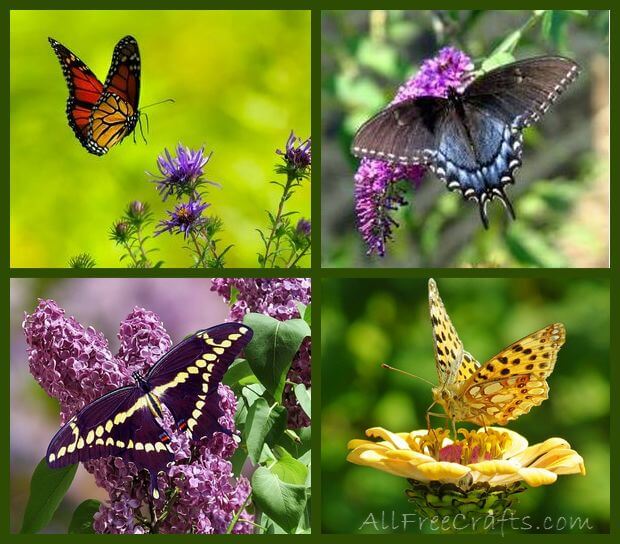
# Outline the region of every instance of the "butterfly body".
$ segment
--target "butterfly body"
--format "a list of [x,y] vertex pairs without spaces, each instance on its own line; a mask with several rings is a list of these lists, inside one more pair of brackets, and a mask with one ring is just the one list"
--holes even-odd
[[363,125],[356,134],[352,146],[354,156],[408,165],[420,164],[429,168],[453,191],[459,190],[464,198],[478,203],[482,222],[488,228],[487,206],[490,201],[498,199],[514,219],[515,214],[504,189],[505,185],[514,183],[514,176],[522,161],[522,130],[538,120],[578,74],[578,66],[574,61],[561,57],[537,57],[516,62],[496,69],[478,78],[461,93],[449,87],[446,98],[425,96],[407,100],[390,106],[377,114]]
[[565,340],[565,330],[563,324],[555,323],[531,334],[505,348],[482,365],[466,351],[445,309],[435,282],[431,279],[429,283],[429,302],[434,341],[436,363],[440,385],[432,389],[434,401],[443,407],[448,417],[454,421],[466,421],[485,426],[498,424],[503,425],[530,411],[533,406],[540,405],[548,396],[549,389],[546,379],[553,371],[558,352]]
[[81,144],[92,154],[102,155],[134,131],[139,119],[140,72],[141,68],[140,55],[137,41],[131,36],[126,36],[118,42],[114,50],[111,65],[105,83],[101,83],[91,70],[74,53],[52,38],[48,39],[61,64],[69,92],[66,111],[69,124]]
[[239,323],[226,323],[199,331],[171,349],[144,374],[133,373],[134,384],[113,390],[83,408],[56,433],[49,445],[46,456],[49,467],[57,468],[78,462],[113,455],[134,463],[138,469],[146,469],[151,475],[151,491],[157,499],[157,476],[174,458],[170,445],[171,438],[161,424],[165,409],[174,419],[175,430],[187,433],[191,439],[198,440],[218,432],[230,433],[220,425],[218,419],[222,416],[217,389],[225,372],[252,337],[252,330]]

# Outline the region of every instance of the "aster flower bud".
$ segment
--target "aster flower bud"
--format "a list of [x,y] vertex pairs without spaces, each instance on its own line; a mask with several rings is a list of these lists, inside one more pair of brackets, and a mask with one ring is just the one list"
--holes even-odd
[[298,222],[296,227],[296,231],[298,235],[308,237],[311,235],[311,221],[304,218],[301,218]]
[[111,228],[110,233],[110,239],[114,240],[117,243],[124,243],[128,241],[131,233],[131,226],[128,221],[123,220],[119,220],[114,223]]

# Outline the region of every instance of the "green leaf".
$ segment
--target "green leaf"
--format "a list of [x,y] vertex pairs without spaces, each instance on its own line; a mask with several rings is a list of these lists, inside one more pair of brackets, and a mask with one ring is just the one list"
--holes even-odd
[[587,17],[589,13],[588,10],[565,10],[571,13],[586,17]]
[[239,430],[243,431],[250,406],[252,406],[258,397],[262,396],[266,392],[263,386],[257,383],[250,386],[246,386],[241,389],[241,394],[238,398],[237,408],[235,416],[235,425]]
[[482,63],[481,68],[482,72],[487,72],[502,65],[507,64],[514,61],[514,57],[511,53],[505,52],[499,52],[490,56]]
[[520,29],[511,33],[493,50],[489,56],[489,59],[496,55],[509,52],[511,55],[519,41],[522,37],[522,30]]
[[254,473],[252,477],[253,500],[260,509],[275,522],[290,533],[295,530],[304,511],[306,502],[305,486],[285,483],[265,467],[259,467]]
[[294,388],[295,395],[300,405],[305,413],[311,418],[311,396],[310,389],[307,389],[304,384],[297,384]]
[[66,467],[55,469],[50,468],[45,457],[36,467],[32,477],[30,489],[30,496],[25,511],[21,533],[35,533],[41,530],[49,523],[72,482],[77,470],[77,463]]
[[311,328],[311,304],[307,305],[303,314],[301,314],[304,320]]
[[231,387],[243,386],[258,383],[258,381],[251,369],[247,360],[243,359],[237,359],[227,371],[222,381],[222,383]]
[[229,304],[232,306],[236,303],[238,296],[240,291],[233,285],[231,285],[230,290]]
[[566,25],[569,16],[566,11],[556,10],[548,10],[543,17],[542,28],[543,36],[551,41],[557,47],[562,47],[566,40]]
[[262,450],[266,441],[272,444],[277,440],[284,431],[286,427],[287,417],[287,411],[283,406],[277,405],[270,407],[265,399],[260,397],[249,408],[244,428],[245,440],[249,456],[255,463],[259,462]]
[[308,473],[308,469],[306,465],[295,458],[283,448],[278,446],[273,450],[278,459],[270,468],[271,472],[277,476],[281,481],[285,483],[305,486],[306,484]]
[[79,505],[74,512],[68,531],[69,534],[78,533],[82,534],[91,533],[95,533],[92,526],[94,514],[98,511],[101,504],[99,501],[90,499],[91,500],[86,500]]
[[304,318],[305,313],[307,306],[301,302],[300,301],[296,301],[294,302],[297,309],[301,318]]
[[284,387],[287,374],[293,359],[303,340],[311,334],[310,327],[303,319],[294,319],[286,321],[279,321],[269,316],[253,313],[244,316],[244,323],[251,327],[254,332],[253,338],[245,350],[245,355],[254,373],[259,380],[278,402],[280,402]]

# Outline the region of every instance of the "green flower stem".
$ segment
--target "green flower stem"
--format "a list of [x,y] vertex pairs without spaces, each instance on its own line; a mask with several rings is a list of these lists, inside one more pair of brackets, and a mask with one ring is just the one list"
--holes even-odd
[[195,247],[198,261],[195,267],[201,266],[206,268],[205,257],[206,253],[208,252],[216,262],[220,262],[221,256],[217,254],[217,250],[216,243],[208,237],[205,231],[201,232],[200,236],[204,241],[204,249],[201,245],[199,241],[199,235],[192,232],[191,237]]
[[295,257],[296,253],[294,253],[286,266],[287,268],[291,268],[295,266],[300,259],[305,255],[306,255],[311,246],[311,241],[309,240],[307,245],[302,249],[302,251],[298,253],[296,259]]
[[141,225],[137,227],[136,232],[136,236],[138,243],[139,247],[143,265],[146,267],[150,267],[150,263],[147,256],[143,245],[144,243],[141,233]]
[[159,533],[159,528],[169,515],[174,504],[179,494],[179,488],[175,487],[170,496],[167,500],[163,508],[159,517],[155,517],[154,523],[151,524],[151,533]]
[[123,244],[128,254],[136,267],[140,264],[127,241],[123,241]]
[[199,243],[198,242],[197,235],[193,232],[191,232],[191,238],[194,244],[198,261],[196,264],[196,267],[200,266],[204,266],[204,253],[200,247]]
[[226,534],[232,534],[232,532],[241,514],[247,505],[249,501],[251,493],[248,493],[243,503],[233,517],[227,529]]
[[[285,202],[289,198],[289,194],[295,180],[296,179],[292,172],[287,173],[287,181],[285,187],[284,187],[282,196],[280,200],[277,213],[272,225],[271,231],[266,245],[264,262],[262,264],[262,268],[266,267],[270,254],[271,245],[276,237],[276,232],[281,220],[282,215]],[[272,267],[275,266],[275,260],[277,255],[277,251],[274,252],[272,263]]]

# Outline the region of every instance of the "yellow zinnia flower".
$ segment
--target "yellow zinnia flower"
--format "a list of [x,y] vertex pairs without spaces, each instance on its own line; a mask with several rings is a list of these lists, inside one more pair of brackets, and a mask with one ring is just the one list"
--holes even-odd
[[408,479],[412,487],[406,493],[425,515],[454,515],[463,513],[463,504],[467,504],[467,513],[475,511],[479,514],[498,513],[513,504],[510,495],[524,490],[522,482],[534,487],[554,483],[560,474],[586,474],[583,458],[562,438],[552,438],[531,447],[523,436],[504,428],[489,428],[475,431],[459,430],[462,439],[454,441],[448,437],[449,431],[444,429],[418,430],[407,433],[394,433],[379,427],[366,430],[366,436],[382,440],[351,440],[348,445],[350,451],[346,460],[359,465],[367,466]]

